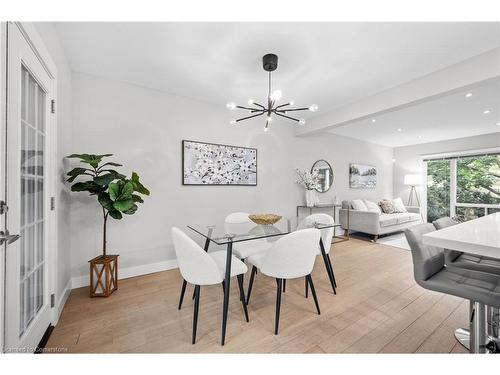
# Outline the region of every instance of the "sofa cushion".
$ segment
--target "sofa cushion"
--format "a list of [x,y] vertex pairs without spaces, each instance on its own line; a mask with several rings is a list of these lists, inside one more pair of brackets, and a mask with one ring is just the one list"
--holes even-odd
[[394,225],[402,224],[414,221],[420,220],[420,215],[415,213],[394,213],[392,214],[381,214],[379,220],[380,227],[386,227]]
[[391,200],[383,200],[379,202],[379,204],[382,210],[385,214],[390,214],[394,213],[394,208]]
[[420,220],[420,215],[415,213],[396,213],[397,221],[398,224],[402,224],[408,222],[419,220]]
[[365,203],[362,200],[358,199],[354,199],[356,200],[352,200],[351,205],[352,203],[352,208],[355,210],[367,211],[368,210]]
[[397,198],[393,200],[392,201],[394,208],[394,212],[401,213],[406,213],[407,211],[406,207],[405,207],[403,202],[401,198]]
[[394,225],[398,224],[398,219],[397,214],[381,214],[379,217],[379,221],[380,227],[385,227]]
[[376,212],[379,214],[383,213],[382,212],[380,208],[376,203],[366,200],[364,200],[364,202],[366,206],[368,211]]

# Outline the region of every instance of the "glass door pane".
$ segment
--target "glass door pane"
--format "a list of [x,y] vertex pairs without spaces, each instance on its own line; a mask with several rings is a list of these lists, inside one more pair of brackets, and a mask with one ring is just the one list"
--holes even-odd
[[450,160],[429,160],[427,163],[427,221],[431,222],[441,217],[450,215]]
[[22,72],[21,105],[21,205],[21,255],[19,284],[20,288],[20,326],[19,336],[21,337],[44,304],[44,292],[45,284],[44,280],[45,254],[45,221],[46,217],[44,201],[45,197],[45,175],[44,171],[45,163],[45,112],[46,94],[27,69],[23,67]]

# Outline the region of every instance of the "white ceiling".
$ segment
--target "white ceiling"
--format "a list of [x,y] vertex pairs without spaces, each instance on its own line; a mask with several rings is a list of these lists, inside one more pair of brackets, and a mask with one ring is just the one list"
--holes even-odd
[[[212,103],[223,108],[228,100],[244,104],[248,98],[263,101],[267,91],[267,74],[262,70],[261,56],[271,52],[279,55],[279,66],[273,77],[276,88],[282,88],[284,99],[300,104],[317,103],[323,113],[409,81],[500,46],[500,23],[131,23],[90,23],[56,23],[66,54],[74,71],[110,78]],[[376,140],[381,143],[393,144],[392,137]],[[345,130],[351,136],[357,132]]]
[[[500,80],[497,79],[471,89],[454,93],[440,98],[414,105],[392,112],[358,121],[329,130],[330,133],[342,135],[394,147],[452,139],[492,133],[500,131],[500,126],[495,124],[500,123]],[[472,97],[466,98],[466,93],[472,93]],[[484,110],[489,110],[489,114],[484,114]]]

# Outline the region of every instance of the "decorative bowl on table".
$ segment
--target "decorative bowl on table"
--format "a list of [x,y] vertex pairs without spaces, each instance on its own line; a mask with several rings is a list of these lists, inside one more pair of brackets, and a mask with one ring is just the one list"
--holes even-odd
[[283,217],[278,215],[272,214],[252,214],[248,216],[250,220],[259,225],[272,225],[279,221],[279,220]]

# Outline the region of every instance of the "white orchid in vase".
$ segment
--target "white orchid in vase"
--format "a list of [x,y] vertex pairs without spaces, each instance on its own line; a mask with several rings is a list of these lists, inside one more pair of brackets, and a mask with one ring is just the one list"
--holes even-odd
[[302,171],[296,168],[296,173],[298,177],[295,183],[297,183],[306,189],[306,203],[307,207],[312,207],[316,205],[319,201],[318,197],[316,193],[316,189],[320,186],[320,177],[318,169],[314,169],[310,172],[306,171]]
[[298,177],[297,181],[296,182],[307,190],[314,190],[319,187],[320,183],[320,177],[319,173],[317,169],[313,169],[312,172],[304,171],[302,171],[298,169],[296,169],[296,173]]

